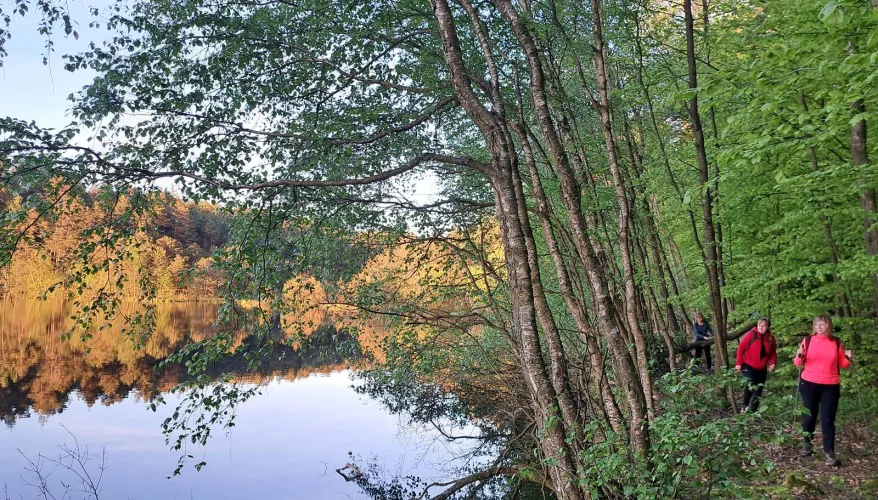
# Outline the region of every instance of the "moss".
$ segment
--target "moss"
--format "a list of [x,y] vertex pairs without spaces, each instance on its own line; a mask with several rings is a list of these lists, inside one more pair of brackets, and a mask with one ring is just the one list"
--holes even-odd
[[874,498],[878,496],[878,478],[867,479],[860,487],[860,492],[865,495],[868,495]]
[[789,492],[794,495],[800,495],[804,494],[807,495],[822,494],[824,493],[823,489],[816,485],[793,473],[788,473],[784,479],[784,485]]
[[774,500],[791,500],[796,497],[783,485],[775,485],[773,486],[764,486],[747,488],[745,491],[740,492],[739,498],[752,498],[761,499],[770,498]]

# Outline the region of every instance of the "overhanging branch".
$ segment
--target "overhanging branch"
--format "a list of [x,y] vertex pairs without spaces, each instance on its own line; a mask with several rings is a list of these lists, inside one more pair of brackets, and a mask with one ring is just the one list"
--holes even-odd
[[235,191],[258,190],[279,187],[341,187],[373,184],[384,181],[412,170],[426,162],[442,163],[470,168],[485,173],[490,166],[471,158],[429,153],[419,155],[399,167],[374,175],[360,178],[315,180],[283,179],[250,184],[222,182],[197,174],[182,170],[166,171],[154,171],[142,168],[133,168],[107,160],[101,153],[90,148],[80,146],[47,144],[39,146],[23,146],[1,150],[0,153],[8,154],[29,151],[39,151],[59,153],[68,152],[76,152],[87,157],[79,160],[55,160],[59,163],[74,165],[81,163],[92,163],[108,169],[108,171],[87,172],[92,175],[140,180],[176,177],[190,179],[223,190]]
[[427,498],[428,489],[435,487],[451,486],[438,495],[432,498],[432,500],[446,500],[462,489],[471,484],[489,479],[501,475],[514,475],[519,471],[519,467],[498,466],[474,473],[453,482],[441,483],[432,483],[425,488],[424,492],[420,498]]

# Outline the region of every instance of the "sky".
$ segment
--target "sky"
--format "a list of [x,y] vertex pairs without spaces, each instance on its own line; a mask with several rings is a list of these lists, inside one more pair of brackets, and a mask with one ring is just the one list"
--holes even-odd
[[[40,16],[29,12],[25,17],[14,15],[10,29],[13,37],[6,42],[7,55],[0,70],[0,116],[8,116],[28,121],[32,120],[42,127],[60,128],[71,121],[68,111],[71,106],[67,96],[80,90],[93,79],[95,73],[83,71],[72,73],[64,70],[64,61],[61,56],[66,53],[77,53],[87,49],[89,41],[105,39],[108,33],[105,28],[95,29],[87,27],[91,17],[88,11],[89,6],[102,7],[112,4],[114,0],[68,0],[71,18],[79,23],[74,28],[80,35],[78,40],[64,35],[62,31],[51,36],[56,50],[49,54],[48,64],[43,65],[46,37],[36,32]],[[3,5],[5,11],[9,5]]]

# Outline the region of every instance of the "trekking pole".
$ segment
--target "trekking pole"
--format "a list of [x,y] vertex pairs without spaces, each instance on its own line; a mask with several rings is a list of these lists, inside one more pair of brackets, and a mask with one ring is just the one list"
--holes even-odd
[[799,391],[801,383],[801,377],[803,369],[800,365],[798,368],[798,373],[797,382],[795,388],[795,404],[793,410],[793,421],[795,424],[796,418],[796,411],[798,407]]

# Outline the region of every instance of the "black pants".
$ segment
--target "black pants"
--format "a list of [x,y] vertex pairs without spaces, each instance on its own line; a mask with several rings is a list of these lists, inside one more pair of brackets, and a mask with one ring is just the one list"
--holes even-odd
[[767,378],[768,369],[758,370],[749,365],[744,364],[741,369],[741,373],[747,380],[744,390],[743,401],[743,407],[748,407],[752,411],[756,411],[759,405],[759,401]]
[[802,379],[799,386],[804,406],[809,412],[802,417],[802,427],[805,434],[805,443],[810,446],[812,433],[815,431],[817,415],[819,409],[823,439],[823,450],[828,453],[834,453],[835,433],[835,423],[840,395],[840,384],[829,385],[813,383]]
[[706,362],[706,366],[709,371],[712,367],[711,350],[711,345],[705,346],[695,346],[695,357],[697,361],[701,357],[703,352]]

